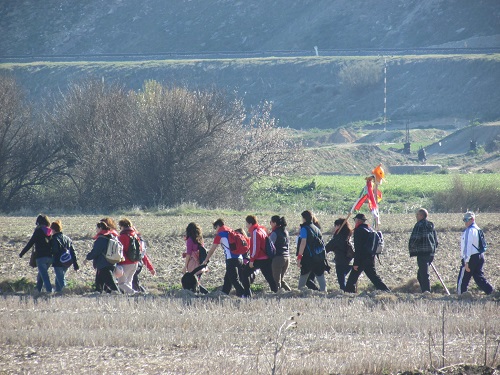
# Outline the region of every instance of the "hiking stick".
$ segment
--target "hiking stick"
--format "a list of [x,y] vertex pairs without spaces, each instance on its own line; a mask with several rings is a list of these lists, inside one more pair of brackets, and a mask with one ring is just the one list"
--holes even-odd
[[448,289],[442,279],[438,272],[433,263],[430,263],[431,266],[434,271],[440,282],[444,288],[447,294],[450,295],[450,293]]

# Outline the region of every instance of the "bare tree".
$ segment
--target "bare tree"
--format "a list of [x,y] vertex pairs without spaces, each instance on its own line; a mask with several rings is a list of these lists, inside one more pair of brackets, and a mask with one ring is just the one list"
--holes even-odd
[[52,181],[65,166],[58,152],[58,146],[51,132],[39,120],[36,124],[32,119],[29,106],[25,103],[21,90],[13,78],[0,76],[0,210],[6,211],[22,207],[30,196],[40,193],[40,188]]

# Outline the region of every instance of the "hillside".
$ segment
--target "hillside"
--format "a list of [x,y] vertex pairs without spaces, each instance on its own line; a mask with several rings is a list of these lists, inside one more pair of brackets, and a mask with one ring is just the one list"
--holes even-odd
[[[30,100],[39,101],[65,90],[69,83],[91,77],[108,81],[118,81],[131,89],[140,89],[145,80],[154,79],[164,83],[183,85],[193,88],[217,87],[230,92],[236,91],[248,107],[266,100],[273,102],[273,115],[278,118],[282,126],[296,128],[330,128],[361,121],[371,121],[383,118],[384,100],[383,60],[376,57],[310,57],[306,58],[288,58],[158,61],[7,64],[0,64],[0,73],[13,74],[27,90]],[[407,119],[414,123],[428,121],[427,126],[437,122],[440,126],[453,127],[458,123],[467,123],[472,120],[487,121],[500,119],[500,89],[500,55],[462,56],[426,56],[392,57],[387,60],[387,114],[392,126],[403,127]],[[365,81],[358,78],[367,74]]]
[[272,1],[182,0],[175,1],[153,0],[95,0],[81,1],[63,0],[27,1],[8,0],[0,2],[0,55],[78,54],[99,53],[137,53],[231,51],[302,50],[312,51],[315,45],[321,50],[340,48],[407,48],[437,46],[468,47],[500,47],[500,4],[496,1],[448,0],[444,1],[418,0],[388,0],[362,3],[345,0],[307,0],[301,1],[279,0]]

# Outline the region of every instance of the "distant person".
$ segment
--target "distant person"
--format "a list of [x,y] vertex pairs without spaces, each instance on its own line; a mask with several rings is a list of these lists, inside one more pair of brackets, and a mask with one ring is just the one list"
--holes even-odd
[[270,224],[272,232],[269,236],[271,241],[273,242],[276,249],[276,254],[272,260],[272,271],[274,279],[278,289],[282,289],[290,292],[291,289],[284,279],[284,276],[289,266],[289,250],[290,240],[288,231],[286,229],[287,223],[285,218],[275,215],[270,218]]
[[[204,243],[203,239],[202,230],[198,224],[191,222],[186,228],[186,251],[183,255],[185,260],[185,264],[182,271],[183,274],[192,272],[200,266],[202,262],[200,262],[200,247],[204,247]],[[208,290],[203,287],[200,283],[201,276],[202,270],[200,270],[194,274],[197,281],[197,285],[201,293],[206,294],[208,293]]]
[[96,270],[95,287],[97,292],[101,293],[105,291],[108,293],[115,292],[120,293],[119,289],[115,281],[113,273],[115,269],[115,265],[108,262],[105,256],[107,250],[109,239],[112,237],[118,237],[118,233],[114,230],[110,228],[106,221],[103,219],[96,224],[96,235],[92,238],[95,240],[91,251],[86,255],[86,260],[93,260],[93,266]]
[[226,294],[230,293],[232,287],[234,287],[238,297],[245,297],[245,291],[241,282],[243,275],[243,259],[242,255],[233,254],[230,250],[229,242],[228,238],[231,228],[225,225],[223,219],[218,218],[213,224],[213,229],[217,232],[212,245],[203,264],[207,264],[220,243],[224,251],[225,261],[226,267],[222,292]]
[[430,264],[433,262],[438,243],[436,231],[433,223],[427,220],[428,212],[425,208],[420,208],[416,213],[416,218],[417,222],[414,227],[410,236],[409,243],[409,249],[410,257],[417,256],[417,266],[418,264],[417,278],[422,292],[430,292],[431,290],[430,286],[429,269]]
[[272,292],[277,292],[277,285],[273,276],[272,263],[272,259],[268,257],[266,250],[266,238],[268,237],[266,228],[258,224],[257,219],[254,215],[248,215],[245,220],[249,235],[250,241],[250,261],[245,269],[245,276],[242,281],[247,296],[251,296],[250,282],[249,279],[251,273],[258,269],[259,269],[266,280]]
[[22,250],[19,255],[20,258],[34,246],[35,248],[36,266],[38,270],[36,286],[36,291],[41,292],[42,288],[45,284],[46,293],[52,293],[53,290],[48,271],[53,262],[51,243],[52,237],[52,229],[50,229],[50,220],[47,215],[40,214],[36,219],[36,227],[30,240]]
[[325,275],[326,265],[325,261],[326,257],[324,246],[322,242],[322,235],[319,223],[310,210],[308,210],[301,213],[303,224],[302,222],[299,237],[300,237],[300,241],[297,258],[297,264],[300,269],[300,276],[298,286],[299,289],[305,287],[312,274],[314,274],[318,282],[320,291],[326,292],[327,289]]
[[65,275],[68,269],[72,266],[75,271],[79,270],[76,254],[72,241],[69,237],[63,234],[62,229],[62,223],[59,219],[51,223],[50,228],[53,230],[52,241],[53,265],[56,276],[55,281],[55,292],[61,292],[66,286],[66,282]]
[[369,279],[374,285],[377,290],[380,290],[390,292],[389,288],[385,285],[375,270],[375,256],[371,253],[370,232],[369,225],[366,223],[367,219],[364,214],[357,214],[354,219],[355,223],[355,228],[353,234],[355,252],[353,268],[350,273],[345,288],[345,292],[352,293],[356,293],[357,289],[356,285],[358,279],[363,271]]
[[340,218],[334,221],[334,234],[331,240],[326,244],[326,252],[334,252],[334,257],[335,267],[338,283],[341,290],[344,291],[346,284],[346,278],[352,268],[350,264],[354,255],[353,247],[350,241],[352,234],[352,228],[346,220],[345,218]]
[[457,294],[460,295],[468,291],[468,285],[472,276],[478,287],[488,295],[493,292],[493,287],[486,279],[483,272],[484,261],[484,254],[480,252],[480,243],[479,230],[480,230],[475,221],[475,216],[474,212],[466,212],[463,217],[463,221],[466,227],[461,236],[461,265],[457,283]]
[[139,243],[139,256],[140,254],[140,243],[137,230],[134,227],[131,221],[127,218],[122,218],[119,222],[120,231],[119,240],[123,245],[123,256],[126,259],[118,264],[123,268],[123,275],[117,278],[119,288],[126,294],[133,294],[136,292],[132,286],[132,280],[137,269],[140,256],[135,257],[131,249],[133,244],[132,241],[137,240],[133,243]]

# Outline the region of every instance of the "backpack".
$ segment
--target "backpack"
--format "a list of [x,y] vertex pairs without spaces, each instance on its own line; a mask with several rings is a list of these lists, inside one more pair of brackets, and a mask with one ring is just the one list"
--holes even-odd
[[375,256],[377,256],[383,253],[384,249],[384,240],[383,235],[381,231],[376,231],[370,228],[368,230],[369,236],[369,240],[367,241],[367,245],[370,255]]
[[198,243],[199,259],[200,264],[204,262],[207,256],[207,251],[205,247],[203,245],[199,244]]
[[112,236],[108,238],[108,243],[106,251],[105,255],[104,253],[106,259],[109,263],[114,264],[118,263],[124,260],[123,253],[123,246],[122,244],[116,236]]
[[485,239],[484,232],[480,229],[478,229],[478,247],[477,247],[473,245],[473,246],[480,254],[485,252],[487,249],[487,243]]
[[59,252],[55,256],[59,257],[59,261],[62,265],[64,267],[69,268],[73,263],[73,259],[71,253],[69,249],[63,245],[59,239],[57,239],[57,241],[59,245]]
[[242,234],[238,232],[232,230],[228,232],[229,251],[230,250],[232,254],[238,255],[242,255],[246,254],[250,250],[250,246],[246,237]]
[[140,241],[137,235],[133,235],[135,236],[129,236],[130,242],[129,240],[129,245],[127,253],[127,256],[130,261],[138,261],[142,259]]
[[309,230],[307,231],[312,234],[313,239],[312,246],[313,244],[313,249],[311,250],[308,239],[306,239],[307,245],[307,247],[312,258],[320,255],[324,255],[325,251],[325,244],[322,238],[323,237],[318,236],[309,225],[305,227]]

